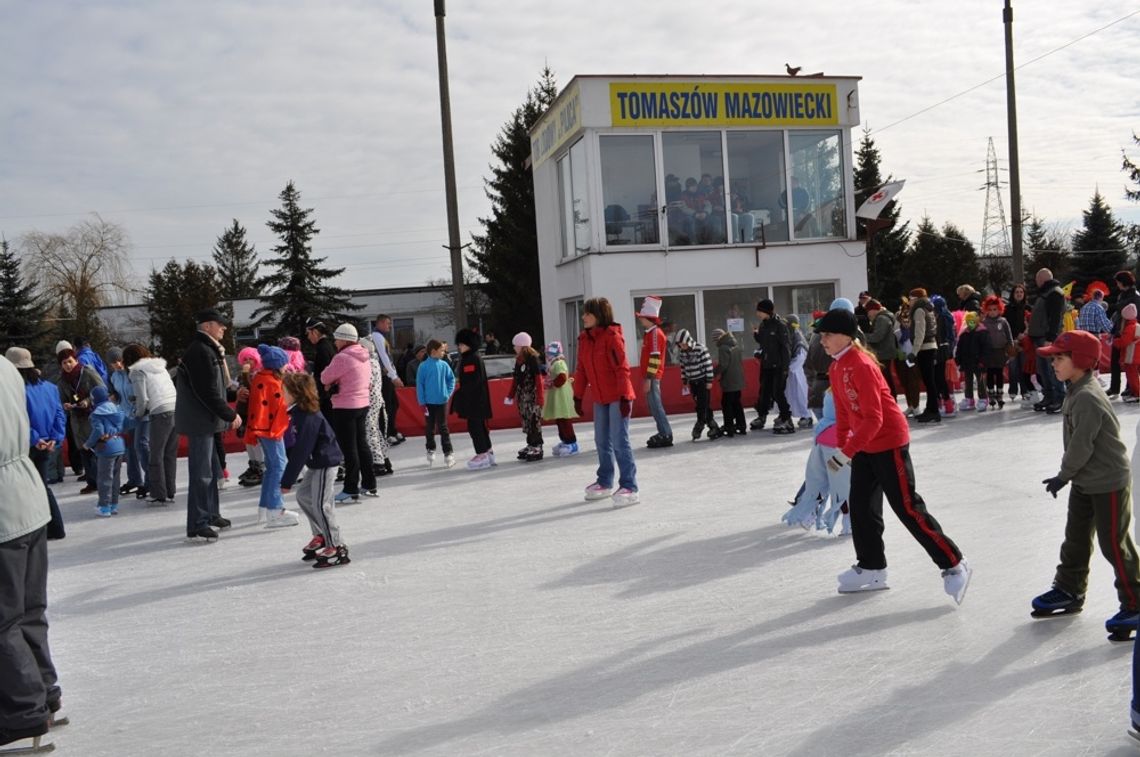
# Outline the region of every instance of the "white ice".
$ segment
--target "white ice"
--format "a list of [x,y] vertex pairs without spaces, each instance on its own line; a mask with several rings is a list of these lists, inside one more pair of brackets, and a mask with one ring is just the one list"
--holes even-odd
[[[299,559],[308,526],[267,531],[255,524],[257,492],[232,485],[222,493],[222,509],[235,525],[211,546],[185,542],[185,461],[175,508],[149,509],[130,495],[115,518],[100,520],[72,477],[56,488],[68,525],[68,539],[50,544],[51,641],[72,724],[54,733],[59,754],[83,756],[534,755],[969,755],[1136,755],[1127,730],[1132,645],[1108,643],[1102,622],[1118,609],[1110,566],[1095,553],[1085,613],[1061,620],[1031,620],[1029,600],[1050,587],[1065,519],[1065,500],[1048,497],[1039,482],[1056,472],[1061,448],[1060,419],[1008,407],[911,430],[919,491],[976,571],[962,607],[944,595],[939,571],[889,512],[886,535],[891,591],[838,596],[834,577],[854,561],[850,539],[820,538],[778,522],[800,480],[811,437],[751,433],[744,439],[688,442],[691,416],[673,418],[678,444],[672,450],[645,451],[651,420],[632,424],[642,504],[620,511],[581,499],[596,467],[591,427],[578,425],[583,455],[528,464],[513,460],[524,440],[517,430],[493,434],[500,465],[489,471],[426,469],[421,438],[394,448],[395,476],[381,480],[382,496],[338,511],[353,563],[319,572]],[[1135,437],[1137,409],[1117,405],[1130,448]],[[456,434],[460,462],[472,454],[468,437]],[[229,456],[233,477],[244,469],[244,455]],[[546,428],[547,450],[558,438]]]

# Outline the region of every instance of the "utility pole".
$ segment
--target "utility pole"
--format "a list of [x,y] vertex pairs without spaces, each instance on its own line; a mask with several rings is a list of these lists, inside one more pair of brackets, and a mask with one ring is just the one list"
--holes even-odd
[[1020,189],[1018,145],[1012,32],[1013,14],[1010,0],[1005,0],[1003,16],[1005,44],[1007,99],[1007,120],[1008,128],[1012,234],[1011,241],[1013,279],[1015,284],[1024,282],[1021,196]]
[[436,24],[440,99],[446,199],[450,257],[451,261],[453,295],[456,329],[467,328],[467,322],[463,273],[463,246],[460,242],[455,171],[446,49],[445,20],[445,0],[435,0],[434,5]]

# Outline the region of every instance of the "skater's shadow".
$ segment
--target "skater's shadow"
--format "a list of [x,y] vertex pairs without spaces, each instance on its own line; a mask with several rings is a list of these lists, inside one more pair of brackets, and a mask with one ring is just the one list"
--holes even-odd
[[[410,729],[389,737],[378,745],[377,754],[402,754],[431,749],[455,740],[457,749],[478,734],[498,734],[509,740],[512,734],[548,727],[551,723],[589,717],[599,713],[616,714],[633,701],[651,693],[747,666],[765,678],[763,663],[807,651],[812,652],[842,636],[846,642],[902,625],[930,623],[954,611],[946,606],[883,614],[857,619],[841,616],[829,619],[825,616],[851,607],[846,597],[831,596],[807,607],[730,634],[677,647],[675,643],[691,634],[674,635],[648,641],[555,677],[512,692],[466,718]],[[772,670],[787,670],[785,665],[773,665]]]
[[[749,571],[766,564],[801,556],[813,551],[837,547],[837,540],[822,538],[797,538],[804,532],[780,524],[729,534],[668,544],[680,534],[658,536],[625,547],[579,566],[562,578],[544,584],[539,588],[554,589],[582,586],[608,585],[625,586],[615,595],[620,598],[632,598],[660,592],[679,591]],[[816,576],[821,568],[817,564],[805,566],[806,575]]]

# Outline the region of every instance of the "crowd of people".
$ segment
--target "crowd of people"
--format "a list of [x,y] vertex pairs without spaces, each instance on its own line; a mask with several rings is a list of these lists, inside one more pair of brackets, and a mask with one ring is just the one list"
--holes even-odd
[[[1065,453],[1057,474],[1042,482],[1052,496],[1070,486],[1068,523],[1052,588],[1031,602],[1036,617],[1077,611],[1083,604],[1094,532],[1113,570],[1122,610],[1105,624],[1118,637],[1129,638],[1140,619],[1140,564],[1131,534],[1131,470],[1111,401],[1126,376],[1125,402],[1140,401],[1138,295],[1130,272],[1118,272],[1116,306],[1107,309],[1104,288],[1090,287],[1077,307],[1049,270],[1040,270],[1033,304],[1020,284],[1005,298],[963,285],[955,292],[960,308],[952,313],[944,296],[915,287],[893,313],[866,291],[854,303],[842,297],[814,315],[807,335],[768,298],[757,302],[753,355],[760,363],[756,417],[747,425],[741,398],[745,385],[743,347],[729,331],[712,331],[716,356],[688,330],[663,319],[661,297],[646,297],[636,316],[643,328],[641,389],[657,428],[647,447],[672,447],[673,431],[661,398],[661,380],[673,355],[696,411],[692,441],[763,431],[775,405],[774,434],[810,429],[815,436],[801,488],[783,519],[789,524],[851,534],[857,562],[837,577],[840,594],[887,589],[882,499],[940,569],[946,593],[961,605],[973,570],[916,490],[907,419],[931,424],[966,410],[1002,410],[1007,396],[1046,414],[1061,414]],[[187,537],[213,542],[230,524],[218,506],[227,475],[223,433],[240,432],[250,461],[240,483],[260,487],[258,518],[268,529],[297,525],[301,518],[286,508],[285,495],[292,493],[312,532],[301,558],[320,570],[351,562],[336,516],[336,505],[378,496],[377,480],[391,473],[390,447],[405,440],[395,427],[396,388],[413,382],[424,419],[427,463],[435,465],[438,434],[445,468],[457,463],[447,420],[452,413],[465,420],[475,453],[466,467],[481,471],[497,465],[487,424],[492,415],[490,386],[481,356],[494,340],[463,328],[455,336],[459,359],[453,368],[445,340],[428,340],[411,372],[391,360],[391,318],[381,315],[366,338],[349,322],[332,329],[315,317],[304,328],[315,358],[306,362],[296,336],[239,351],[237,376],[230,375],[222,345],[228,321],[217,309],[197,313],[197,330],[174,368],[137,343],[107,351],[105,363],[83,339],[55,346],[61,376],[54,385],[43,378],[27,348],[11,347],[0,367],[0,391],[9,405],[27,408],[0,418],[0,483],[18,502],[0,512],[0,573],[20,585],[22,601],[0,596],[4,625],[25,629],[0,655],[0,676],[27,706],[0,711],[0,745],[43,735],[49,727],[66,723],[45,629],[46,540],[65,538],[64,523],[50,486],[62,480],[64,443],[100,518],[116,516],[120,497],[133,494],[159,507],[174,501],[179,436],[188,442]],[[636,397],[623,331],[607,299],[586,300],[573,369],[556,340],[537,350],[526,331],[511,339],[516,362],[504,404],[515,407],[526,442],[517,459],[530,463],[543,459],[543,422],[553,421],[560,439],[553,452],[560,457],[581,453],[573,423],[584,415],[589,391],[598,467],[583,496],[622,507],[641,501],[629,425]],[[712,409],[713,383],[720,383],[723,422],[718,424]],[[1111,375],[1107,392],[1098,379],[1098,369]],[[960,379],[965,397],[956,405],[954,393]]]

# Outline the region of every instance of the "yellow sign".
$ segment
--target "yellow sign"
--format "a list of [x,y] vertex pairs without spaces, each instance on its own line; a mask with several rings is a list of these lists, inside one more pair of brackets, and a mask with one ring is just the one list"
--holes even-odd
[[581,128],[581,105],[579,89],[576,85],[566,90],[560,100],[545,114],[532,131],[532,165],[537,166],[546,160],[561,146]]
[[613,127],[659,127],[703,125],[712,126],[833,126],[839,123],[836,85],[831,84],[793,83],[710,83],[693,81],[652,83],[640,82],[614,82],[610,84],[611,115]]

